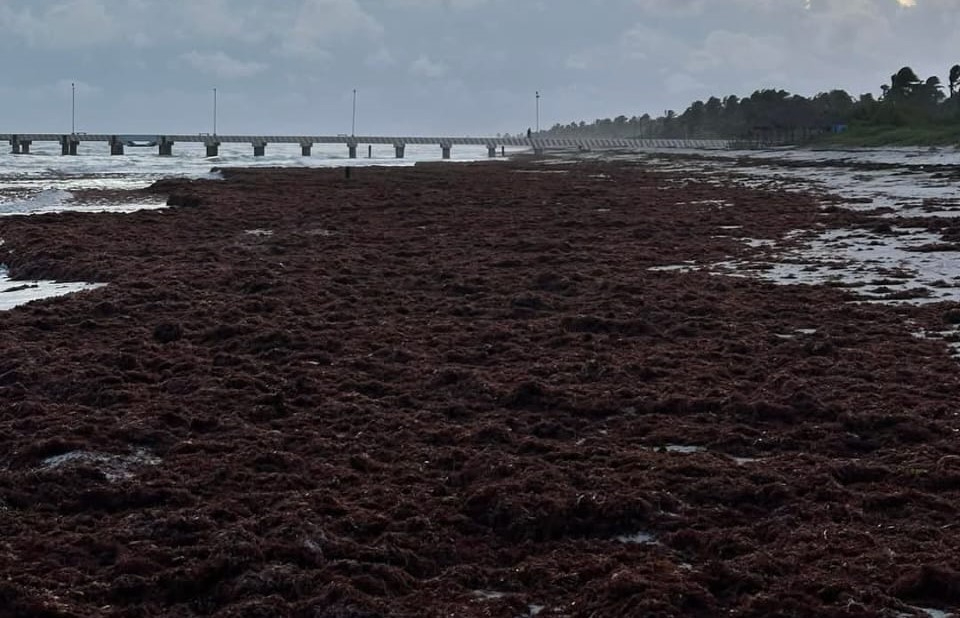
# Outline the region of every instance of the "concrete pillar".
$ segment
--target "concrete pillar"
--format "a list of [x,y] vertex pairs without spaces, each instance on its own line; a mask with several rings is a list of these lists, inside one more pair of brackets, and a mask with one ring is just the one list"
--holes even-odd
[[219,151],[220,143],[216,142],[210,142],[206,144],[206,157],[215,157],[219,156]]
[[404,158],[405,154],[405,144],[401,143],[394,143],[395,151],[395,158],[400,159]]
[[356,144],[348,144],[348,155],[350,159],[356,159],[357,157],[357,151],[358,145]]
[[265,152],[266,144],[264,143],[253,143],[254,155],[256,157],[261,157],[265,156]]
[[113,156],[117,156],[124,155],[125,151],[123,142],[118,141],[112,141],[110,144],[110,154]]
[[447,160],[451,158],[451,154],[452,146],[449,144],[441,144],[442,156],[443,159]]
[[501,145],[501,157],[505,157],[505,146]]
[[301,146],[301,152],[303,157],[310,157],[312,154],[312,143],[302,143]]
[[18,137],[15,135],[11,137],[9,142],[11,146],[11,154],[20,154],[20,143]]
[[372,145],[368,145],[368,159],[372,159]]
[[487,147],[488,153],[488,157],[491,158],[495,158],[496,156],[496,146],[494,145],[488,145]]
[[74,135],[65,135],[61,137],[61,154],[65,156],[77,156],[79,141]]
[[159,143],[159,156],[172,156],[173,152],[172,151],[174,142],[168,141],[166,137],[161,137]]
[[32,142],[28,140],[20,142],[20,154],[30,154],[30,149]]

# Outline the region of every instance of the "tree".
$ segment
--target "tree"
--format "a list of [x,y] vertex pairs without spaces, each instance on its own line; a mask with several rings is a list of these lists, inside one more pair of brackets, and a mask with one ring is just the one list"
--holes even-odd
[[888,99],[895,102],[909,99],[921,85],[921,81],[910,67],[904,67],[891,77],[891,82],[888,88],[884,88],[884,99]]
[[952,97],[957,94],[957,90],[960,85],[960,64],[955,64],[957,65],[952,66],[949,72],[949,86],[951,98]]

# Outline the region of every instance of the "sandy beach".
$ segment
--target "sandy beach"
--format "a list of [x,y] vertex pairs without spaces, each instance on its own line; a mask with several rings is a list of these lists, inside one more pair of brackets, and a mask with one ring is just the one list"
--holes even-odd
[[[882,212],[825,206],[823,195],[749,188],[631,162],[520,162],[353,169],[269,169],[223,170],[223,180],[165,180],[131,197],[142,202],[169,198],[172,208],[124,213],[67,213],[0,218],[0,254],[12,277],[105,283],[101,288],[0,311],[0,609],[0,615],[31,617],[260,616],[324,617],[923,616],[960,606],[960,368],[945,340],[916,336],[960,324],[960,305],[868,303],[848,286],[784,285],[741,274],[677,266],[754,260],[770,249],[750,239],[769,239],[788,249],[803,242],[802,232],[857,229],[890,234]],[[938,234],[944,230],[919,211],[910,223]]]

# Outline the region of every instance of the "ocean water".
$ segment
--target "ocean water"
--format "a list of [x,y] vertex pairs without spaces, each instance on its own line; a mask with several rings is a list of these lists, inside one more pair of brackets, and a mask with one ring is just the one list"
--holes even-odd
[[[298,144],[272,144],[267,146],[265,156],[255,158],[250,144],[223,144],[218,157],[207,158],[202,144],[175,144],[172,157],[159,157],[156,147],[128,148],[123,156],[110,156],[107,143],[81,143],[77,156],[62,156],[57,143],[33,143],[31,155],[11,155],[5,144],[0,147],[7,151],[0,154],[0,216],[23,216],[70,211],[93,212],[129,212],[142,209],[166,208],[165,199],[160,196],[139,201],[93,201],[78,199],[74,192],[90,189],[127,190],[143,188],[162,178],[219,178],[213,168],[234,167],[277,167],[410,166],[422,161],[441,161],[442,153],[439,145],[407,145],[404,159],[396,159],[392,145],[373,146],[371,159],[366,148],[360,147],[360,158],[349,160],[346,145],[314,145],[311,157],[303,157]],[[3,241],[0,237],[0,312],[35,300],[95,290],[103,285],[95,282],[26,281],[10,279],[3,263]],[[481,146],[454,146],[451,161],[488,161],[486,148]],[[507,156],[523,150],[507,148]]]
[[[435,145],[407,145],[405,159],[396,159],[392,145],[373,146],[371,158],[367,158],[367,149],[361,146],[358,159],[349,160],[346,145],[314,145],[312,157],[303,157],[297,144],[269,144],[264,157],[255,157],[250,144],[223,144],[218,157],[207,158],[202,144],[175,144],[172,157],[158,157],[157,147],[127,148],[124,156],[110,156],[107,143],[81,143],[77,156],[61,156],[59,143],[35,143],[29,155],[0,154],[0,216],[57,212],[65,210],[96,211],[125,211],[163,206],[159,202],[136,204],[86,203],[76,200],[73,192],[86,189],[124,190],[142,188],[161,178],[176,177],[195,178],[216,177],[210,170],[219,167],[272,167],[409,166],[421,161],[442,161],[440,146]],[[451,161],[487,161],[486,147],[454,146]],[[508,155],[522,150],[507,148]]]

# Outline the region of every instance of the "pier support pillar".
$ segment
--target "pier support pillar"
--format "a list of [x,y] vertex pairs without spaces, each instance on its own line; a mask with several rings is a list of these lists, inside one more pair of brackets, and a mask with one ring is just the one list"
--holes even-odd
[[265,152],[266,144],[261,142],[262,143],[253,143],[254,155],[256,157],[261,157],[265,156]]
[[174,142],[168,141],[166,137],[161,137],[159,143],[159,156],[172,156],[173,152],[172,153]]
[[125,150],[123,142],[112,142],[110,145],[110,154],[113,156],[120,156],[125,154]]
[[505,146],[501,145],[501,157],[505,157]]
[[487,146],[488,156],[490,158],[494,158],[497,156],[496,147],[495,145],[489,145]]
[[28,140],[19,142],[20,150],[20,154],[30,154],[30,149],[32,142]]
[[395,151],[395,158],[400,159],[404,158],[405,154],[405,144],[401,143],[394,143]]
[[449,144],[441,144],[442,156],[443,160],[447,160],[451,158],[451,154],[452,146]]
[[348,144],[348,155],[350,159],[357,159],[357,154],[358,144]]
[[218,157],[220,144],[219,142],[210,142],[206,144],[206,157]]
[[312,154],[312,143],[301,143],[301,153],[303,157],[310,157]]
[[77,156],[79,141],[74,135],[65,135],[60,138],[61,148],[61,154],[64,156]]

